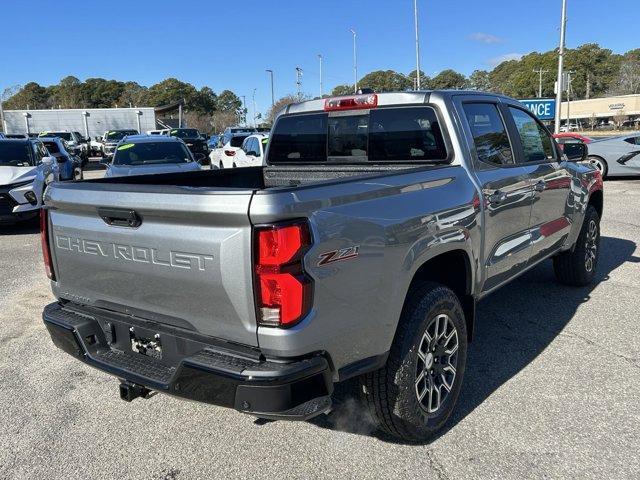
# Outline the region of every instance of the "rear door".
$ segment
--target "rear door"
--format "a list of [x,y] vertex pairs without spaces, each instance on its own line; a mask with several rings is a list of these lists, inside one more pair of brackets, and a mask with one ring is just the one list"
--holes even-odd
[[498,286],[524,270],[527,265],[531,250],[531,237],[529,226],[532,197],[531,183],[525,169],[516,163],[513,143],[510,139],[502,110],[494,98],[474,96],[470,97],[459,96],[455,103],[462,117],[468,144],[474,156],[474,171],[481,188],[485,205],[483,258],[485,275],[483,291],[488,291]]
[[51,208],[53,258],[57,281],[53,283],[54,292],[63,299],[116,311],[248,345],[257,345],[252,279],[251,230],[248,213],[252,192],[229,189],[216,191],[167,186],[97,183],[57,184],[48,190],[47,203]]
[[505,115],[515,128],[516,160],[525,169],[533,187],[533,197],[530,226],[532,239],[531,263],[537,262],[560,248],[570,234],[573,205],[568,199],[571,192],[572,177],[566,166],[566,162],[561,158],[556,149],[550,133],[527,109],[512,105],[504,105]]

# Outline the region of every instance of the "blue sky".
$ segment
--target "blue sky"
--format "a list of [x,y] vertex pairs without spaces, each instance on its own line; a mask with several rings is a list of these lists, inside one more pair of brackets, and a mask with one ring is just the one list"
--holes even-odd
[[[358,67],[360,75],[379,69],[392,69],[406,73],[414,68],[413,0],[279,0],[275,1],[151,0],[2,0],[2,68],[0,88],[32,81],[45,85],[56,83],[66,75],[132,80],[148,86],[171,75],[200,87],[207,84],[217,92],[227,88],[246,96],[249,108],[254,87],[258,111],[266,111],[270,104],[270,88],[266,68],[274,69],[276,97],[295,92],[295,66],[303,68],[303,91],[312,95],[319,94],[319,71],[317,54],[323,53],[325,92],[339,83],[352,83],[352,38],[348,28],[355,28],[358,36]],[[422,69],[431,76],[443,69],[452,68],[466,74],[476,69],[491,69],[499,60],[534,51],[544,51],[557,47],[561,0],[419,0]],[[628,23],[624,12],[637,12],[638,0],[569,0],[567,46],[574,47],[587,42],[595,42],[618,53],[640,47],[640,35]]]

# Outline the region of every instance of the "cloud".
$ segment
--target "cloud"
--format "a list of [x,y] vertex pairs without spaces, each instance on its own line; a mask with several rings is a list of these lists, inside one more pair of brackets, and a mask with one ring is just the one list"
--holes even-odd
[[520,60],[524,55],[520,53],[508,53],[503,55],[489,59],[487,63],[492,67],[496,67],[498,65],[504,62],[512,60]]
[[502,43],[503,39],[493,35],[480,32],[471,34],[469,38],[480,43],[489,44],[493,44]]

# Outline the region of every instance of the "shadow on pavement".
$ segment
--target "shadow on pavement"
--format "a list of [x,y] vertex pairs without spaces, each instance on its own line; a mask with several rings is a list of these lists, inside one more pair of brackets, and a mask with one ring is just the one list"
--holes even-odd
[[[595,281],[587,287],[577,288],[560,285],[555,280],[551,262],[545,262],[482,301],[478,306],[474,338],[469,348],[465,377],[459,399],[450,419],[438,436],[444,434],[467,416],[496,390],[528,365],[548,346],[570,321],[580,305],[590,300],[593,289],[599,284],[608,280],[610,273],[627,262],[640,263],[640,257],[633,256],[636,246],[634,242],[617,238],[601,237],[601,254]],[[357,381],[350,381],[337,386],[334,396],[334,410],[328,415],[311,420],[316,426],[359,434],[372,435],[386,441],[397,443],[397,439],[387,437],[376,431],[371,420],[358,403]]]
[[32,219],[20,222],[13,224],[0,224],[0,236],[17,235],[21,235],[39,233],[40,229],[39,222],[39,217],[37,216]]

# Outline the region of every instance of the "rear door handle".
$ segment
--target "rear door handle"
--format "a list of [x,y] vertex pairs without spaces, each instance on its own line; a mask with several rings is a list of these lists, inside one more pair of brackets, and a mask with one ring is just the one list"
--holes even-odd
[[543,192],[546,188],[546,182],[543,180],[539,180],[534,186],[534,190],[538,192]]
[[138,228],[142,223],[142,218],[133,210],[108,208],[98,208],[98,213],[105,223],[111,226],[116,226],[132,228]]
[[499,204],[503,202],[507,199],[507,195],[506,193],[499,190],[498,190],[488,196],[487,198],[490,204]]

